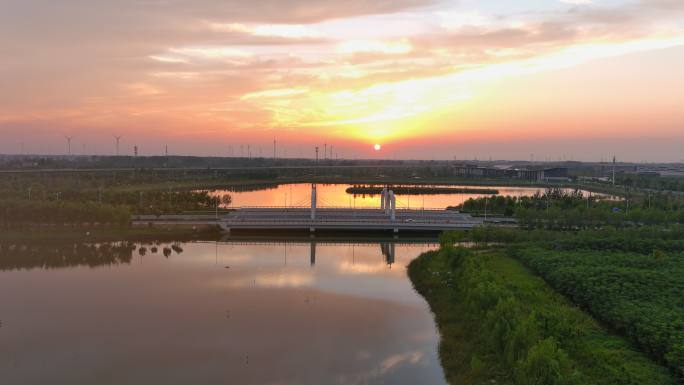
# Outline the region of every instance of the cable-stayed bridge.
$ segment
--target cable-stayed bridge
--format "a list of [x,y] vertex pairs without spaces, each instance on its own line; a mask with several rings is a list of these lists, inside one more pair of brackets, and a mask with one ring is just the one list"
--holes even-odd
[[437,209],[397,209],[397,198],[393,192],[387,188],[382,190],[380,207],[376,208],[319,207],[319,202],[324,200],[318,194],[316,185],[312,184],[310,201],[308,207],[245,207],[236,209],[228,213],[218,213],[214,216],[189,214],[175,215],[140,215],[135,218],[135,223],[139,225],[149,223],[167,225],[177,224],[196,225],[216,224],[226,232],[243,231],[296,231],[367,232],[388,231],[393,233],[404,232],[437,232],[449,230],[467,230],[484,223],[483,219],[451,210]]

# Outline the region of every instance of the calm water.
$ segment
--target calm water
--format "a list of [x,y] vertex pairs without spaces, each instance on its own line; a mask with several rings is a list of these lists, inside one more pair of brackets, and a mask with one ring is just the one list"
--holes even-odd
[[[219,195],[230,194],[232,198],[231,205],[235,207],[250,206],[310,206],[311,184],[305,182],[301,184],[286,184],[249,192],[217,191],[211,192]],[[380,195],[357,195],[347,194],[346,189],[351,186],[347,184],[317,184],[319,207],[353,207],[364,208],[380,206]],[[397,208],[444,208],[458,205],[471,198],[483,197],[487,194],[445,194],[423,195],[405,195],[397,194]],[[538,192],[544,192],[544,188],[532,187],[486,186],[486,188],[497,189],[502,196],[531,196]],[[472,188],[478,188],[478,186],[449,186],[449,187]]]
[[59,384],[444,384],[443,373],[437,357],[438,338],[432,317],[424,300],[414,292],[404,268],[414,257],[436,245],[349,244],[307,243],[266,243],[204,242],[159,245],[153,254],[152,246],[126,242],[85,245],[64,244],[0,245],[0,382],[4,385]]

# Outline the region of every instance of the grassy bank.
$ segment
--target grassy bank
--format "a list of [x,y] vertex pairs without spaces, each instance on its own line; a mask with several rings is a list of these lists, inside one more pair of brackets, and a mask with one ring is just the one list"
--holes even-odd
[[437,251],[424,254],[410,264],[408,272],[418,292],[426,298],[435,316],[442,340],[439,353],[448,381],[453,384],[485,384],[493,380],[500,384],[672,384],[676,382],[667,369],[654,363],[624,340],[605,331],[594,320],[551,289],[546,283],[500,249],[472,250],[447,246]]

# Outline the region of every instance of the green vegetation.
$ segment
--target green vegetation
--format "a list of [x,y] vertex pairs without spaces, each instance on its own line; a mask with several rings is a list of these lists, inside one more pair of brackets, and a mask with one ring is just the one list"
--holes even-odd
[[468,200],[455,208],[460,210],[478,215],[498,215],[515,216],[523,227],[574,230],[606,226],[619,227],[664,224],[684,223],[684,199],[665,194],[638,195],[621,200],[602,199],[596,196],[587,196],[578,190],[568,192],[558,188],[549,188],[545,192],[526,197],[495,196]]
[[409,265],[409,274],[416,288],[428,301],[434,313],[442,339],[440,346],[440,356],[448,381],[454,384],[483,384],[488,383],[527,384],[670,384],[674,381],[667,369],[655,364],[620,338],[609,334],[587,315],[549,288],[543,280],[529,272],[521,263],[506,255],[503,248],[468,249],[452,247],[453,237],[445,237],[440,251],[425,253]]
[[624,251],[584,250],[561,251],[546,249],[531,245],[511,249],[511,254],[517,257],[542,276],[555,288],[618,332],[628,337],[656,359],[665,363],[680,376],[684,376],[684,255],[680,239],[669,245],[665,241],[666,249],[679,249],[680,251],[667,252],[655,247],[651,252]]
[[665,364],[680,378],[684,378],[684,225],[662,226],[616,228],[606,227],[600,229],[575,231],[525,230],[488,227],[479,228],[469,233],[450,233],[443,236],[444,245],[449,245],[463,241],[471,241],[477,244],[495,243],[506,250],[506,255],[522,262],[538,274],[555,289],[614,331],[626,337],[654,360]]
[[626,187],[670,191],[677,191],[681,192],[684,191],[684,178],[678,177],[664,177],[656,175],[619,174],[616,178],[616,183]]
[[93,224],[113,226],[126,226],[130,220],[130,212],[127,207],[119,205],[101,204],[89,202],[78,203],[70,202],[29,201],[17,200],[0,200],[0,228],[20,228],[32,225],[51,226],[69,224]]
[[105,194],[94,199],[88,194],[77,191],[69,191],[64,193],[57,199],[49,200],[29,199],[6,199],[0,200],[0,227],[8,228],[25,227],[35,225],[91,225],[126,226],[130,222],[131,213],[144,214],[155,214],[212,209],[221,203],[226,204],[230,203],[230,196],[225,194],[222,198],[210,196],[208,192],[194,192],[186,191],[176,192],[154,191],[136,193],[122,192]]
[[129,225],[132,214],[158,214],[191,211],[212,210],[221,204],[228,205],[231,201],[230,195],[214,196],[206,191],[195,191],[188,189],[173,190],[156,185],[154,176],[147,180],[139,176],[121,177],[114,173],[110,176],[51,175],[45,176],[31,174],[7,177],[0,180],[0,228],[23,228],[35,226],[94,226],[122,227]]

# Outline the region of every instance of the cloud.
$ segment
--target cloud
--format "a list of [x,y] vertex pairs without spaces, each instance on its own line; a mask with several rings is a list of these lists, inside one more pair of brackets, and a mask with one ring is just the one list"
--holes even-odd
[[304,94],[309,91],[306,89],[300,89],[294,88],[292,89],[280,89],[268,90],[251,93],[246,94],[241,98],[244,100],[254,99],[269,98],[275,98],[286,97]]
[[309,27],[302,25],[276,24],[264,24],[248,25],[237,23],[230,23],[226,24],[216,23],[209,24],[213,30],[224,32],[236,32],[249,34],[254,36],[271,37],[278,37],[292,39],[303,39],[316,38],[320,36],[317,31]]
[[366,53],[398,54],[405,54],[411,52],[413,48],[409,42],[405,39],[401,40],[395,41],[365,40],[350,40],[340,43],[337,48],[339,52],[347,54]]
[[[509,13],[478,8],[472,1],[457,10],[437,8],[434,0],[291,0],[195,0],[124,0],[113,2],[70,0],[0,0],[0,78],[0,119],[55,125],[105,126],[139,124],[142,115],[150,120],[188,122],[186,129],[220,129],[316,127],[407,119],[469,98],[473,91],[444,81],[466,76],[462,73],[483,74],[520,68],[511,63],[536,63],[535,72],[557,67],[560,61],[572,65],[577,54],[584,61],[602,57],[599,51],[622,54],[624,46],[646,51],[659,48],[658,43],[631,46],[624,43],[659,40],[671,43],[683,31],[684,2],[677,0],[643,0],[611,7],[601,2],[566,0],[573,4],[550,11]],[[555,57],[556,62],[543,61]]]
[[592,4],[593,2],[593,0],[559,0],[563,3],[577,5],[581,5]]

